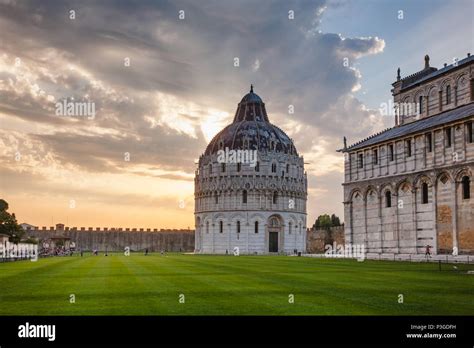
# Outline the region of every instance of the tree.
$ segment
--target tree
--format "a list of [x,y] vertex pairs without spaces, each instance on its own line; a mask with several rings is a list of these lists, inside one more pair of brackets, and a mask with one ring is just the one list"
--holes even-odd
[[7,202],[0,198],[0,233],[5,234],[9,236],[9,241],[13,243],[18,244],[21,240],[25,232],[22,227],[18,223],[14,213],[11,214],[7,211],[9,207]]
[[338,217],[334,214],[331,215],[331,220],[332,226],[341,226],[340,220],[339,217]]
[[7,202],[5,200],[1,199],[0,200],[0,211],[4,211],[8,210],[8,206],[9,207]]
[[328,230],[332,227],[337,226],[341,226],[340,219],[334,214],[333,213],[330,217],[328,214],[323,214],[318,217],[313,226],[313,229],[323,229]]
[[327,214],[321,214],[317,219],[313,227],[316,229],[329,229],[332,225],[331,219],[329,215]]

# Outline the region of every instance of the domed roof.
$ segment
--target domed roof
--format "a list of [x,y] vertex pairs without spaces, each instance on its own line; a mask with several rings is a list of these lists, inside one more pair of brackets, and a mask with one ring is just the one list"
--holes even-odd
[[252,102],[263,103],[262,99],[256,94],[253,91],[253,85],[251,85],[251,87],[250,92],[245,95],[242,99],[240,103]]
[[244,96],[238,106],[233,122],[227,126],[214,137],[206,148],[204,155],[216,154],[218,150],[228,148],[231,150],[242,149],[275,151],[290,154],[298,155],[291,139],[278,127],[270,123],[265,109],[265,105],[260,97],[253,92],[253,86],[251,86],[250,92]]

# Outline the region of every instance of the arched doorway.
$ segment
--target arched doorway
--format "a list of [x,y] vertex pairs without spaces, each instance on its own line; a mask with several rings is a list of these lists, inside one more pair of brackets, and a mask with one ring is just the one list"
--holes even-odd
[[272,216],[268,219],[267,228],[267,233],[268,249],[267,249],[269,253],[277,253],[283,249],[283,233],[282,229],[283,225],[282,219],[278,216]]

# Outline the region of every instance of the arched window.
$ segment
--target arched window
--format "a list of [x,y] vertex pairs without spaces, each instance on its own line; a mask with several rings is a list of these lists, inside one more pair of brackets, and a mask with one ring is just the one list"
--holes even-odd
[[428,202],[428,185],[427,183],[423,183],[422,186],[422,199],[421,203],[423,204],[427,204]]
[[[468,144],[469,143],[473,143],[474,141],[473,127],[473,123],[470,121],[466,123],[467,137]],[[473,84],[473,93],[474,91],[474,82]]]
[[426,133],[425,137],[426,141],[427,148],[427,152],[432,152],[433,148],[432,133]]
[[379,150],[375,149],[373,151],[373,163],[374,165],[378,164],[378,151]]
[[277,204],[278,194],[276,191],[273,193],[273,204]]
[[207,221],[206,224],[206,233],[209,233],[209,221]]
[[446,87],[446,104],[450,104],[451,102],[451,87],[452,86],[448,85]]
[[258,172],[259,172],[259,163],[257,160],[255,167],[255,171]]
[[423,112],[423,96],[419,96],[418,107],[419,105],[419,114],[422,114]]
[[212,174],[212,164],[209,164],[209,173]]
[[286,167],[286,173],[289,173],[289,164],[287,164]]
[[222,233],[223,233],[223,221],[221,221],[223,220],[219,221],[219,232]]
[[447,147],[451,147],[452,143],[452,136],[451,127],[449,127],[445,129],[445,146]]
[[226,168],[225,163],[221,163],[221,172],[225,172]]
[[214,196],[215,198],[215,204],[218,204],[218,193],[216,192]]
[[394,146],[395,145],[391,144],[389,146],[389,155],[390,161],[394,161]]
[[412,153],[411,140],[409,139],[407,139],[405,143],[406,143],[406,157],[411,157]]
[[391,200],[391,193],[390,191],[386,191],[385,194],[386,203],[386,207],[388,208],[392,206],[391,203],[392,203]]
[[464,176],[462,179],[462,185],[463,199],[470,199],[470,180],[468,176]]
[[240,233],[240,221],[237,221],[237,233]]
[[289,234],[293,233],[292,232],[292,224],[290,221],[289,226]]
[[254,230],[255,228],[255,233],[258,233],[259,231],[259,222],[257,221],[255,221],[255,225]]
[[272,163],[272,165],[271,169],[272,173],[276,173],[276,163]]
[[240,172],[241,170],[241,164],[239,161],[237,164],[237,172]]
[[243,192],[242,199],[242,203],[247,203],[247,190],[244,190]]

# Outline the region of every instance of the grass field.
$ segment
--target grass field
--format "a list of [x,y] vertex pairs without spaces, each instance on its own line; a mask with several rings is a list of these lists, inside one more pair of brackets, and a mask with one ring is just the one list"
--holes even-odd
[[[158,255],[114,255],[60,257],[41,259],[36,262],[24,261],[0,263],[0,315],[355,315],[427,315],[474,314],[474,276],[452,270],[447,266],[440,272],[437,264],[378,261],[359,262],[351,260],[277,256],[217,256],[169,254],[164,256]],[[179,303],[179,294],[184,294],[185,303]],[[70,294],[75,294],[75,303],[70,303]],[[289,303],[289,294],[294,294],[294,303]],[[404,303],[398,303],[399,294],[403,294]]]

